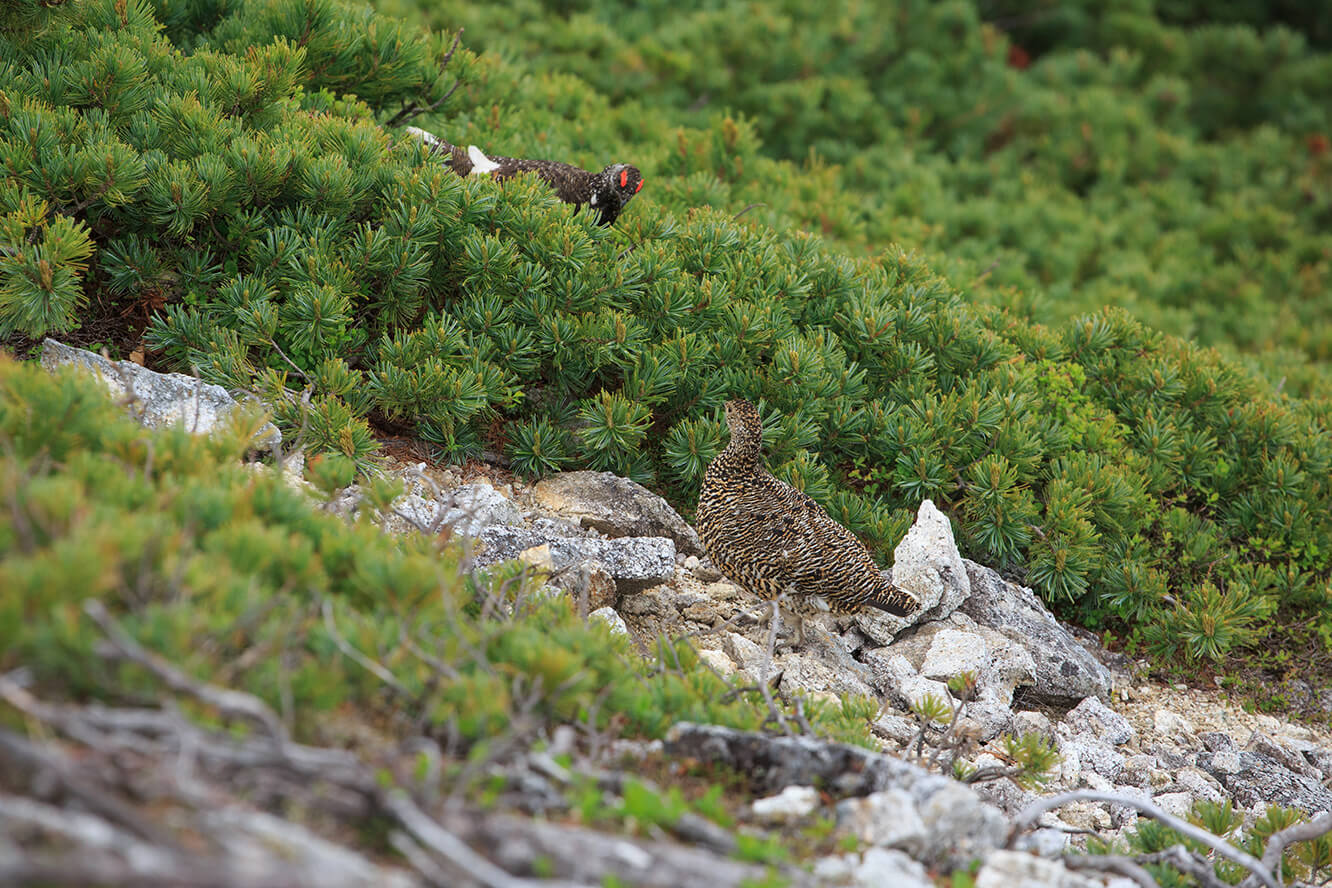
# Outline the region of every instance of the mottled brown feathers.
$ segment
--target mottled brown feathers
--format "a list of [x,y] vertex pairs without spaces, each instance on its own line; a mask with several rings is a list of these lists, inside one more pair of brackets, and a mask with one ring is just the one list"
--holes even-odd
[[708,465],[702,485],[697,512],[698,533],[711,561],[727,578],[763,598],[772,599],[787,591],[789,608],[801,614],[824,612],[849,615],[869,606],[903,617],[919,609],[918,600],[883,577],[864,544],[807,495],[770,475],[761,458],[762,421],[754,405],[741,399],[725,404],[731,443]]

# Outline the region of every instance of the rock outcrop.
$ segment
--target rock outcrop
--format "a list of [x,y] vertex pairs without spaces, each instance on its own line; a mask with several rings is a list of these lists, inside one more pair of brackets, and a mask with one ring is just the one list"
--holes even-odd
[[571,518],[612,538],[662,536],[672,539],[680,552],[701,557],[703,553],[697,534],[664,499],[640,484],[609,472],[577,471],[556,474],[537,483],[531,490],[534,506],[546,512]]
[[[112,399],[122,404],[144,426],[152,428],[179,425],[194,434],[208,434],[224,425],[239,403],[222,387],[177,373],[157,373],[130,361],[111,361],[94,352],[69,346],[48,338],[43,342],[41,365],[50,371],[61,366],[75,366],[89,372],[105,385]],[[281,433],[269,422],[259,429],[253,440],[254,448],[269,448],[281,443]]]

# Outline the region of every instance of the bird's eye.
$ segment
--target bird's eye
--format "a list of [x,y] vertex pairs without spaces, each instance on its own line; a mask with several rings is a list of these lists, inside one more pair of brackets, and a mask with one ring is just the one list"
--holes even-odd
[[635,188],[635,193],[639,192],[643,186],[644,181],[640,179]]
[[620,185],[622,188],[627,187],[628,177],[627,170],[622,170],[620,178]]

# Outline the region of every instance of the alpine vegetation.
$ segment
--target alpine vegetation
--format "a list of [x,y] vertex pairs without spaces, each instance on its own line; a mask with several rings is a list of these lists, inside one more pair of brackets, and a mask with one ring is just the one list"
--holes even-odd
[[[1121,308],[1104,308],[1047,326],[973,298],[974,287],[945,261],[876,241],[860,218],[870,174],[851,193],[831,165],[773,159],[753,121],[721,113],[688,125],[625,103],[573,76],[533,73],[502,54],[479,56],[444,39],[339,0],[210,3],[85,0],[0,16],[0,328],[6,347],[26,356],[44,334],[142,355],[150,369],[195,372],[207,382],[263,395],[284,435],[315,452],[338,452],[368,472],[385,436],[412,436],[447,461],[494,453],[527,477],[575,467],[611,471],[648,485],[679,507],[691,506],[724,439],[723,403],[740,395],[773,411],[762,429],[770,473],[810,497],[882,559],[927,497],[953,518],[963,554],[1022,578],[1066,617],[1162,656],[1218,659],[1299,628],[1312,640],[1332,636],[1332,440],[1329,407],[1218,353],[1166,335]],[[456,172],[420,139],[385,125],[405,117],[457,144],[495,145],[525,157],[632,156],[655,180],[610,227],[595,213],[572,213],[540,176],[516,176],[502,186]],[[1083,266],[1051,239],[1042,254],[1059,268]],[[1221,228],[1210,234],[1235,245],[1237,260],[1261,256]],[[610,175],[613,192],[638,189],[627,167]],[[1313,248],[1301,259],[1315,283],[1322,267]],[[956,112],[968,133],[987,118]],[[983,164],[968,181],[996,181]]]

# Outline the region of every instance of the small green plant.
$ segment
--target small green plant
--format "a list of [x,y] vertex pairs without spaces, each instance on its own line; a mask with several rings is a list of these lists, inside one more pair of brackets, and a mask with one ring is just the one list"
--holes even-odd
[[740,860],[753,863],[772,864],[787,863],[790,858],[790,853],[778,837],[755,836],[739,832],[736,836],[737,848],[734,856]]
[[976,748],[978,738],[964,728],[963,719],[967,705],[977,694],[978,675],[969,669],[950,677],[947,685],[959,702],[944,699],[934,694],[925,694],[912,705],[912,713],[918,724],[917,735],[908,748],[918,761],[932,768],[940,768],[966,784],[1009,777],[1028,790],[1048,782],[1061,757],[1048,740],[1032,732],[1018,737],[1006,733],[1001,739],[1002,755],[1007,765],[976,768],[962,760]]

